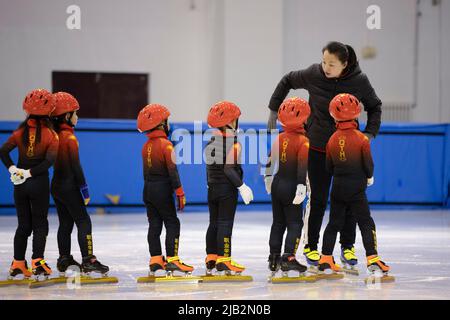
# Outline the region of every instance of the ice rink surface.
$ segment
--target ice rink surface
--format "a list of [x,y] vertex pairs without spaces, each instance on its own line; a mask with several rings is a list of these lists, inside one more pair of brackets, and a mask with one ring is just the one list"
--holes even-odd
[[[346,299],[450,299],[450,210],[377,210],[372,212],[377,228],[379,254],[384,261],[393,268],[391,274],[396,277],[396,282],[365,286],[363,281],[366,275],[364,251],[358,231],[356,249],[359,261],[360,276],[347,275],[343,280],[330,281],[324,280],[307,284],[271,284],[266,282],[269,272],[267,268],[268,240],[272,218],[270,211],[238,211],[234,226],[232,255],[235,260],[248,268],[243,274],[253,275],[254,281],[246,283],[156,284],[136,284],[137,277],[148,275],[147,219],[145,214],[116,214],[92,215],[94,252],[101,262],[110,266],[110,276],[119,277],[119,284],[88,285],[77,289],[70,289],[64,284],[42,288],[30,289],[23,287],[0,287],[0,299],[179,299],[183,300],[202,299],[231,299],[235,300],[258,299]],[[181,222],[180,257],[187,263],[195,266],[194,275],[204,275],[205,244],[204,240],[208,222],[208,212],[189,212],[179,215]],[[12,244],[17,221],[15,216],[0,216],[0,278],[6,278],[13,252]],[[56,233],[58,223],[56,215],[49,215],[50,231],[47,241],[46,259],[51,267],[56,271],[57,248]],[[75,228],[72,237],[72,253],[77,260],[81,261]],[[30,238],[27,253],[27,261],[31,260],[31,242]],[[337,244],[334,254],[338,260],[339,249]],[[298,258],[304,263],[304,259],[299,250]],[[323,227],[328,219],[326,214]]]

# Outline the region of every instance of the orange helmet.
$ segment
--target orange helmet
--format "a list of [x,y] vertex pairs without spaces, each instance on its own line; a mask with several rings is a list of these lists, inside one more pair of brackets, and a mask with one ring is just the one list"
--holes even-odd
[[158,104],[149,104],[142,109],[139,113],[137,120],[137,127],[140,132],[144,132],[152,129],[158,126],[162,121],[166,120],[170,116],[170,112],[165,106]]
[[361,111],[361,107],[359,102],[357,98],[350,94],[346,93],[342,93],[335,96],[331,101],[329,105],[329,111],[332,117],[337,121],[345,121],[357,119],[360,115]]
[[283,101],[278,111],[278,118],[282,126],[286,128],[293,129],[297,129],[303,126],[306,121],[310,115],[311,111],[310,107],[307,101],[298,97],[292,97],[294,98],[289,98]]
[[241,112],[238,106],[231,102],[227,101],[222,101],[215,104],[211,107],[208,115],[207,122],[210,127],[219,128],[224,126],[239,118]]
[[28,115],[45,116],[49,116],[54,109],[55,108],[54,103],[54,99],[51,93],[44,89],[35,89],[27,94],[23,102],[23,109]]
[[79,110],[79,106],[78,102],[75,97],[74,98],[71,94],[64,92],[58,92],[53,94],[55,104],[55,108],[51,115],[54,116],[59,116],[69,112],[73,112]]

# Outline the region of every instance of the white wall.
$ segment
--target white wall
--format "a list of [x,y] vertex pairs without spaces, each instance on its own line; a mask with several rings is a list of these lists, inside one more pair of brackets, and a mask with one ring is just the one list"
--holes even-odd
[[[385,102],[411,103],[414,99],[413,63],[414,36],[416,0],[340,0],[135,0],[128,2],[117,0],[39,0],[0,0],[0,120],[23,119],[21,105],[24,94],[34,87],[51,87],[51,70],[62,70],[121,72],[150,72],[150,102],[166,103],[172,110],[174,121],[204,120],[210,105],[219,99],[233,100],[243,108],[243,121],[265,121],[267,116],[267,104],[276,85],[284,73],[305,67],[320,60],[322,47],[330,40],[338,40],[353,45],[360,57],[362,47],[368,44],[375,46],[379,52],[373,60],[360,59],[363,71],[367,73],[380,98]],[[420,0],[421,15],[419,26],[419,70],[418,104],[413,113],[414,121],[450,122],[450,61],[446,58],[450,48],[450,0],[441,0],[440,6],[432,6],[432,0]],[[79,32],[66,29],[66,7],[75,3],[82,9],[82,28]],[[382,29],[370,31],[366,27],[366,9],[369,4],[379,4],[382,15]],[[307,95],[298,91],[292,94]]]

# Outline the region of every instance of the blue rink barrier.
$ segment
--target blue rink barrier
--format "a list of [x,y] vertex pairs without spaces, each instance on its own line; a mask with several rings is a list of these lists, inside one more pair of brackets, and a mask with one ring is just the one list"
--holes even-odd
[[[367,190],[370,204],[392,205],[450,207],[449,195],[450,175],[450,124],[387,123],[382,125],[379,135],[371,142],[375,166],[375,184]],[[80,158],[91,193],[91,206],[129,208],[143,206],[142,195],[143,184],[141,150],[147,138],[136,130],[136,122],[132,120],[80,120],[76,132],[80,146]],[[200,160],[201,164],[180,164],[178,168],[186,195],[189,204],[202,205],[207,203],[206,171],[204,162]],[[270,197],[266,194],[259,164],[243,164],[245,183],[253,189],[255,203],[270,203]],[[202,141],[202,133],[209,128],[204,124],[194,133],[194,123],[172,123],[172,130],[181,128],[186,129],[179,140],[190,139],[197,142],[190,150],[183,150],[180,156],[194,160],[194,148],[202,150],[208,140]],[[10,182],[8,171],[2,166],[0,170],[0,214],[6,211],[14,211],[13,186]],[[0,144],[3,144],[19,123],[10,121],[0,121]],[[258,129],[265,129],[265,125],[260,123],[241,123],[240,128],[246,132],[248,128],[256,131],[246,135],[245,141],[259,138]],[[121,196],[117,206],[111,202],[113,196]],[[257,150],[265,153],[268,147],[263,143]],[[243,156],[248,161],[251,157],[245,147]],[[13,160],[17,161],[17,150],[11,153]]]

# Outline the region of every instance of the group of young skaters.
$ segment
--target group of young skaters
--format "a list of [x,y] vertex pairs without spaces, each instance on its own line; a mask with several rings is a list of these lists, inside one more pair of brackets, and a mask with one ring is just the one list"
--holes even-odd
[[[271,99],[269,129],[278,118],[283,130],[274,143],[264,178],[267,193],[271,194],[273,217],[269,245],[269,270],[275,270],[304,272],[308,269],[295,258],[300,243],[303,225],[302,205],[307,195],[308,180],[311,189],[305,222],[308,238],[304,251],[308,264],[317,266],[320,271],[328,269],[340,272],[340,267],[334,262],[333,254],[337,233],[341,232],[342,258],[351,265],[357,263],[353,245],[357,223],[360,228],[367,258],[367,266],[386,273],[390,268],[378,257],[375,224],[371,217],[365,190],[373,183],[373,163],[370,151],[370,140],[379,129],[379,101],[366,77],[360,70],[351,47],[332,42],[323,49],[323,62],[307,69],[289,73],[279,83]],[[28,93],[23,103],[27,118],[0,149],[0,157],[11,175],[18,218],[18,226],[14,239],[14,258],[10,270],[10,276],[50,275],[52,271],[44,259],[44,254],[48,225],[49,194],[53,196],[59,217],[58,242],[60,256],[57,263],[58,271],[63,272],[71,265],[76,265],[84,272],[107,273],[108,267],[101,264],[93,254],[92,231],[91,221],[85,207],[89,201],[89,193],[78,155],[78,143],[74,133],[79,105],[72,95],[62,92],[52,94],[41,88]],[[192,273],[193,267],[181,261],[179,254],[180,223],[176,210],[183,210],[186,200],[175,162],[174,146],[169,139],[169,111],[164,105],[150,104],[141,110],[137,119],[137,129],[149,137],[142,150],[144,185],[143,196],[149,224],[148,237],[150,256],[149,268],[151,273],[161,270]],[[209,224],[206,234],[206,271],[211,274],[213,269],[239,274],[246,269],[231,258],[233,224],[240,193],[245,205],[253,200],[253,192],[243,181],[243,171],[241,165],[241,145],[238,141],[237,132],[241,109],[230,101],[220,101],[210,108],[207,120],[209,126],[216,129],[205,149],[208,192]],[[316,245],[332,179],[330,218],[323,237],[322,255],[318,253]],[[70,236],[75,223],[83,262],[78,264],[71,255]],[[357,95],[362,98],[369,117],[365,133],[359,131],[357,120],[362,110]],[[285,98],[290,89],[304,88],[310,91],[310,104],[301,98]],[[25,258],[27,239],[33,232],[33,253],[30,273]],[[320,90],[334,84],[334,93],[325,109]],[[165,257],[162,252],[160,238],[163,224],[166,228]],[[8,154],[17,146],[19,153],[19,159],[16,167]],[[53,164],[54,170],[50,193],[48,171]],[[354,94],[342,93],[344,87]],[[347,241],[343,240],[345,233],[350,234]],[[287,230],[283,253],[283,237]],[[343,87],[338,90],[339,80]],[[363,80],[363,90],[359,84]]]

